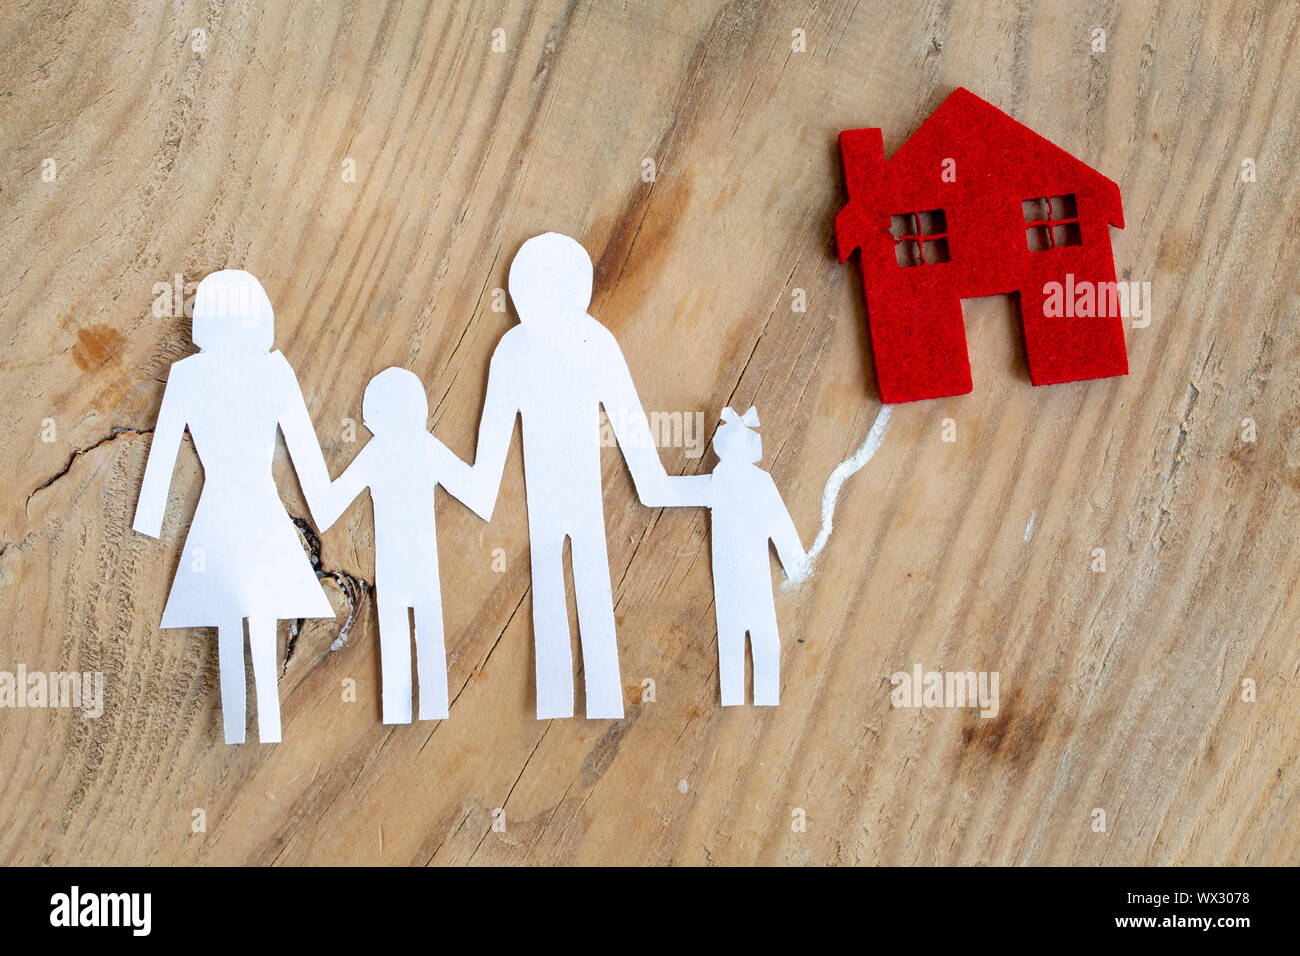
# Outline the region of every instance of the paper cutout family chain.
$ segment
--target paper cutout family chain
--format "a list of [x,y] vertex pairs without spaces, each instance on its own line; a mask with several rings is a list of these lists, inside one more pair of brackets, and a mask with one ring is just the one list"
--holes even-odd
[[[254,669],[260,738],[281,739],[275,660],[278,620],[333,616],[276,491],[271,466],[277,428],[282,432],[313,518],[325,530],[368,487],[373,507],[377,611],[384,723],[410,722],[415,688],[409,659],[413,622],[421,719],[446,718],[449,706],[434,511],[438,483],[486,521],[492,514],[517,417],[522,424],[539,719],[573,716],[574,693],[563,561],[564,540],[570,540],[589,718],[622,718],[623,705],[603,513],[598,409],[604,407],[644,505],[709,507],[722,705],[743,704],[745,639],[751,640],[755,704],[778,703],[780,647],[770,573],[769,541],[790,578],[801,579],[810,561],[775,484],[762,468],[757,412],[725,409],[713,442],[720,461],[710,475],[669,477],[660,460],[624,357],[610,332],[588,313],[594,279],[591,259],[576,240],[550,232],[525,242],[511,264],[507,286],[521,322],[504,335],[492,355],[474,465],[458,458],[426,430],[428,409],[424,386],[410,371],[391,367],[375,376],[364,390],[363,421],[373,436],[336,480],[331,480],[293,370],[272,344],[273,308],[259,282],[245,271],[219,271],[200,281],[193,308],[193,339],[200,351],[171,367],[147,463],[134,528],[159,535],[176,455],[187,427],[204,469],[203,488],[160,626],[217,628],[225,740],[240,743],[245,727],[244,621]],[[835,220],[840,259],[860,250],[877,380],[885,404],[959,394],[972,390],[960,298],[1018,291],[1031,378],[1035,385],[1127,374],[1122,318],[1104,306],[1086,316],[1048,314],[1044,291],[1058,279],[1114,288],[1115,270],[1107,226],[1124,226],[1117,185],[968,91],[957,89],[888,162],[879,129],[847,130],[839,136],[849,201]],[[831,473],[815,553],[826,543],[835,491],[880,439],[875,427],[857,456]]]
[[277,427],[282,432],[311,514],[322,531],[367,487],[373,505],[376,599],[380,638],[382,714],[384,723],[411,722],[414,689],[410,661],[412,616],[421,719],[446,718],[449,710],[434,508],[438,484],[487,521],[492,514],[517,417],[521,419],[531,562],[538,719],[571,717],[575,707],[563,561],[564,538],[570,541],[589,718],[621,718],[624,713],[603,512],[598,407],[607,413],[644,505],[710,507],[722,704],[743,704],[745,636],[751,637],[755,704],[778,704],[780,651],[769,561],[769,539],[788,573],[806,559],[797,531],[771,477],[755,465],[762,458],[757,413],[725,410],[713,444],[720,460],[711,475],[670,477],[663,468],[623,355],[611,333],[588,313],[593,281],[592,261],[577,241],[552,232],[526,241],[511,264],[507,285],[521,322],[502,337],[491,360],[475,464],[466,464],[426,430],[428,408],[424,386],[412,372],[394,367],[378,373],[364,389],[363,420],[372,437],[336,480],[331,480],[293,369],[272,343],[273,309],[259,281],[245,271],[223,270],[201,280],[194,299],[192,337],[200,351],[171,366],[147,462],[133,528],[156,538],[160,533],[176,455],[187,427],[204,470],[203,488],[162,617],[161,627],[217,627],[223,719],[227,744],[243,742],[245,726],[244,621],[253,665],[260,740],[281,739],[275,646],[278,620],[334,616],[277,493],[271,470]]

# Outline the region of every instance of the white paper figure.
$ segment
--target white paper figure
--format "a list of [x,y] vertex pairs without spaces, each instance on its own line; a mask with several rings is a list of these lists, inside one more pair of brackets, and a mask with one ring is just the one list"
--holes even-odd
[[521,322],[504,335],[492,356],[475,466],[495,501],[517,415],[521,416],[531,557],[538,719],[571,717],[574,709],[572,662],[563,566],[564,539],[570,539],[589,718],[621,718],[624,713],[603,512],[598,409],[603,406],[626,460],[641,502],[653,506],[706,504],[707,476],[669,478],[661,463],[623,355],[611,333],[588,313],[594,276],[591,260],[581,245],[569,237],[549,232],[526,241],[512,262],[507,284]]
[[384,724],[412,722],[411,622],[407,611],[413,612],[420,719],[446,719],[449,702],[435,519],[435,485],[439,485],[484,517],[490,492],[479,486],[470,467],[427,431],[428,407],[424,386],[416,375],[405,369],[389,368],[375,376],[364,391],[362,420],[373,436],[333,485],[315,514],[323,529],[331,525],[364,488],[370,488],[375,529],[375,583],[381,650],[382,709]]
[[278,619],[333,617],[332,608],[314,574],[297,533],[279,497],[271,472],[277,426],[282,432],[310,509],[328,483],[328,473],[295,376],[281,352],[271,350],[274,312],[258,279],[243,271],[224,270],[202,279],[195,295],[192,337],[201,352],[172,364],[147,460],[133,528],[154,538],[160,534],[173,468],[187,426],[204,471],[203,487],[162,618],[160,627],[217,627],[222,707],[226,743],[242,743],[245,736],[244,624],[247,620],[256,691],[259,736],[262,742],[279,742],[281,730],[276,665]]
[[798,533],[771,475],[754,464],[763,457],[756,410],[752,406],[743,418],[727,407],[722,412],[723,425],[718,428],[712,443],[720,461],[712,472],[710,493],[712,553],[722,706],[744,704],[745,638],[749,635],[753,664],[754,704],[775,706],[779,701],[780,645],[770,569],[769,541],[773,544],[787,576],[798,576],[806,558]]

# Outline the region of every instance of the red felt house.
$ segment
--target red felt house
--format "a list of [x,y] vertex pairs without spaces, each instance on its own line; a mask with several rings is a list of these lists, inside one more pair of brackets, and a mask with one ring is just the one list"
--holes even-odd
[[1124,228],[1118,185],[965,89],[956,89],[890,160],[885,160],[881,129],[847,130],[839,138],[849,201],[836,217],[836,237],[841,263],[859,248],[874,357],[882,401],[892,403],[968,393],[972,387],[961,298],[1018,292],[1031,380],[1038,385],[1127,374],[1128,364],[1108,225]]

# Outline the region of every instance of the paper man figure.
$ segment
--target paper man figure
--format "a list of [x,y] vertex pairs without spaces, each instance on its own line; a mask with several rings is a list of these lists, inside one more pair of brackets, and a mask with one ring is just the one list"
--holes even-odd
[[276,667],[277,619],[333,617],[333,610],[313,572],[296,531],[281,502],[271,473],[277,426],[283,434],[310,509],[328,483],[328,473],[294,373],[280,351],[270,351],[274,324],[271,304],[258,280],[247,272],[224,269],[201,280],[194,301],[192,337],[201,352],[172,364],[148,455],[133,529],[152,537],[159,537],[176,457],[187,426],[204,469],[204,483],[160,627],[217,627],[223,721],[226,743],[241,743],[245,736],[244,623],[246,619],[255,681],[260,741],[279,742],[281,730]]
[[749,634],[753,661],[754,704],[778,705],[780,645],[771,579],[769,541],[774,545],[787,577],[801,568],[806,557],[796,528],[770,474],[755,465],[762,457],[761,437],[752,429],[759,427],[757,411],[752,407],[741,417],[728,407],[721,412],[723,421],[712,442],[720,461],[712,473],[710,490],[712,553],[722,706],[744,704],[745,638]]
[[708,476],[670,479],[662,466],[623,355],[611,333],[588,313],[594,276],[591,260],[581,245],[569,237],[549,232],[526,241],[512,262],[507,285],[521,322],[503,336],[492,357],[475,467],[495,501],[517,415],[521,416],[532,572],[532,596],[536,654],[537,716],[541,719],[573,716],[574,700],[570,637],[562,560],[565,537],[570,539],[589,719],[624,716],[603,511],[598,407],[603,406],[630,470],[640,500],[650,506],[705,503]]
[[470,467],[427,431],[428,407],[424,386],[416,375],[406,369],[388,368],[370,380],[363,397],[363,422],[374,436],[333,484],[316,514],[323,529],[331,525],[364,488],[370,488],[375,529],[375,581],[381,652],[382,710],[384,724],[409,723],[412,719],[411,626],[407,609],[413,609],[420,719],[446,719],[449,703],[435,520],[435,484],[440,484],[483,517],[487,508],[487,494],[479,490]]

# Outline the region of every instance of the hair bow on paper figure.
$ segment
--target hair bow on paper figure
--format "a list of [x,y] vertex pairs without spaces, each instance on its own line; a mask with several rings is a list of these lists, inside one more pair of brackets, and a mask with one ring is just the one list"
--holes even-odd
[[736,461],[757,462],[762,458],[762,442],[758,433],[759,419],[756,408],[752,406],[742,416],[730,407],[723,408],[720,416],[723,423],[717,430],[714,440],[714,447],[720,459],[731,458]]
[[721,413],[721,417],[724,422],[730,425],[742,425],[752,428],[758,428],[760,424],[756,407],[752,406],[745,412],[743,416],[738,415],[731,407],[725,407]]

